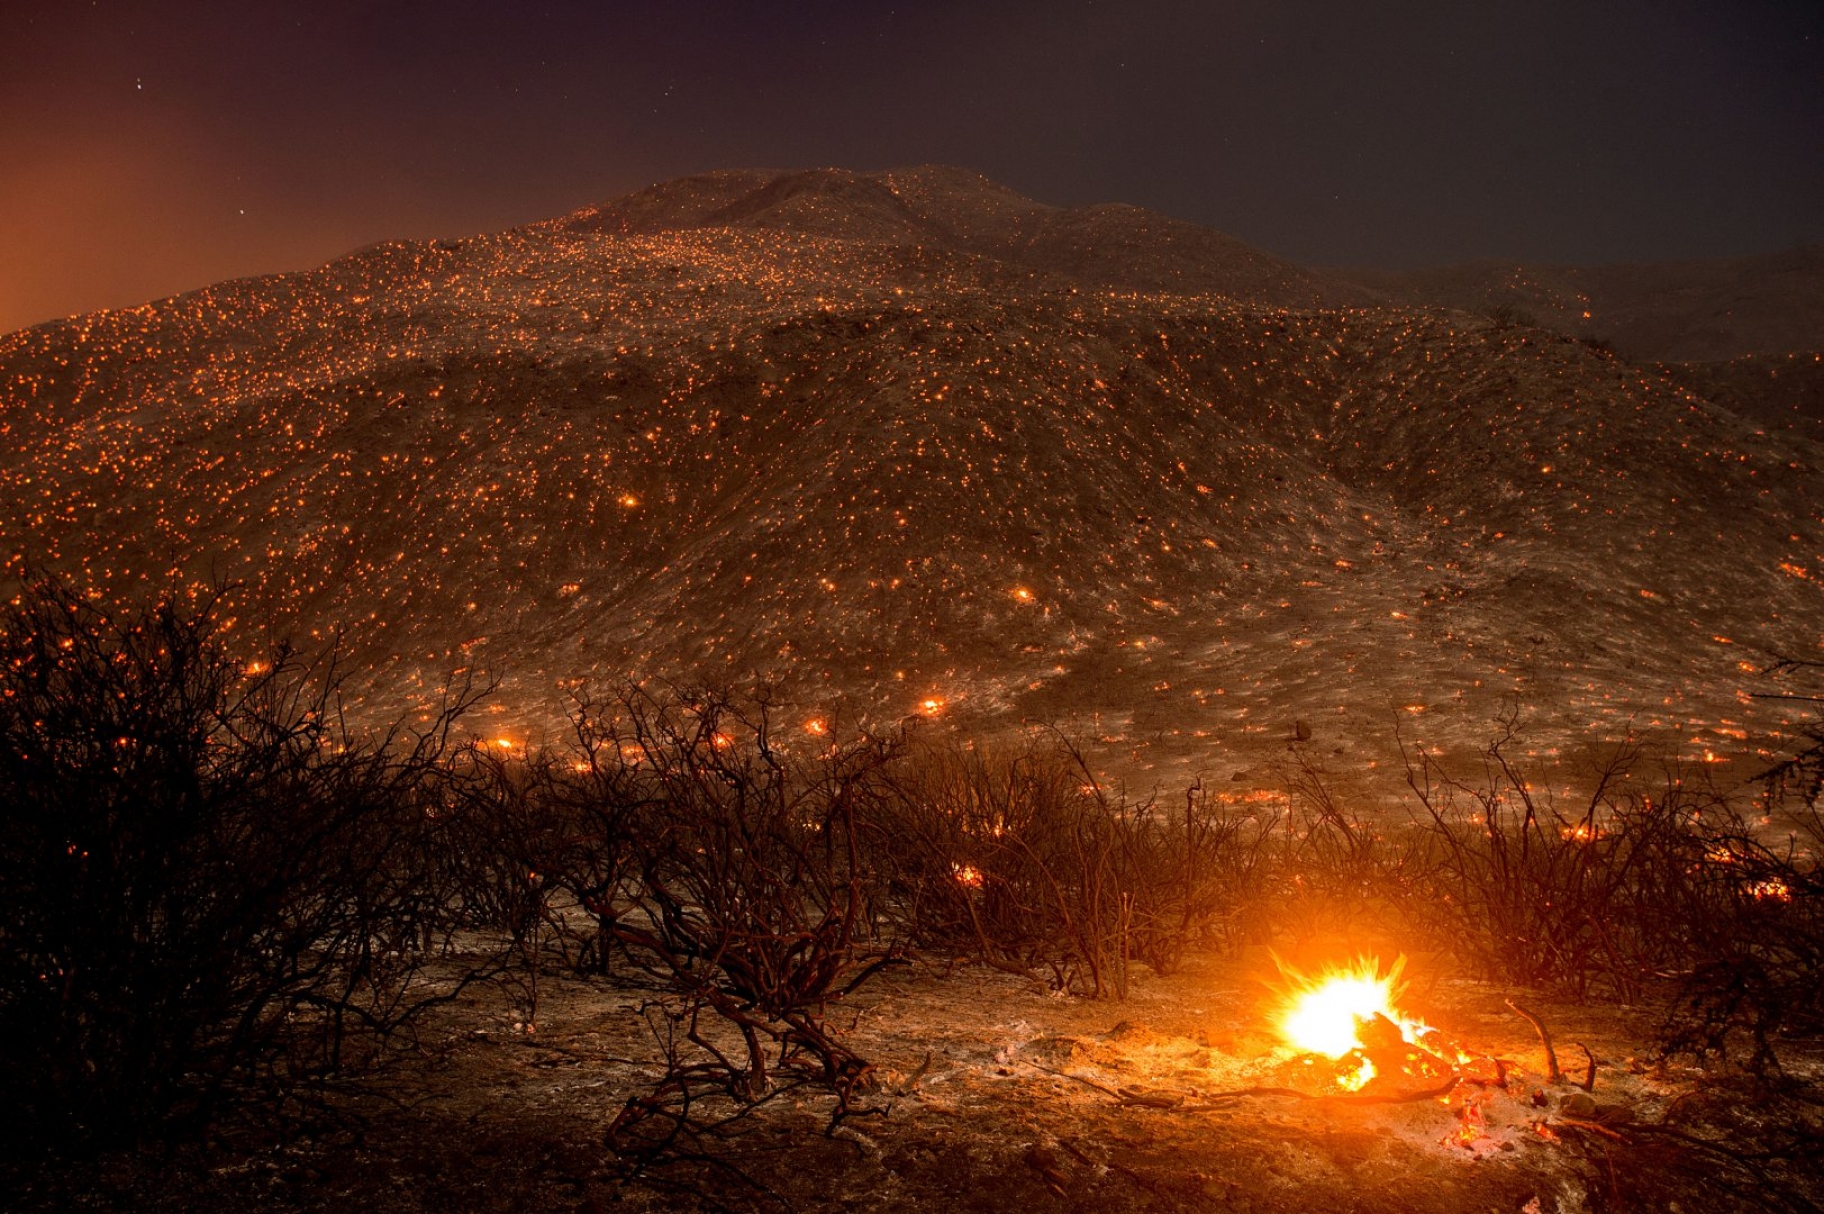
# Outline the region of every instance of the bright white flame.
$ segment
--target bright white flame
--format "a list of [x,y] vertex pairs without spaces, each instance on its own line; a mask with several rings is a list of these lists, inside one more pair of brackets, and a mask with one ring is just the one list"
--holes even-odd
[[1284,1039],[1301,1051],[1339,1058],[1364,1045],[1359,1034],[1362,1025],[1380,1015],[1397,1025],[1406,1041],[1412,1042],[1431,1030],[1421,1021],[1401,1014],[1394,1006],[1401,985],[1399,979],[1405,960],[1401,957],[1383,974],[1377,961],[1364,957],[1349,968],[1329,968],[1313,979],[1295,975],[1279,1022]]
[[1362,1045],[1357,1032],[1361,1023],[1381,1014],[1393,1020],[1391,978],[1360,971],[1334,974],[1294,997],[1280,1024],[1286,1039],[1301,1050],[1337,1058]]

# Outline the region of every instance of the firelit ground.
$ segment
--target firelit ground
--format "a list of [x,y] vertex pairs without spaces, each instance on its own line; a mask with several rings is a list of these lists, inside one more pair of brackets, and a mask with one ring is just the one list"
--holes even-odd
[[[368,1209],[378,1214],[457,1209],[650,1210],[1140,1210],[1521,1212],[1626,1209],[1752,1210],[1775,1200],[1817,1201],[1814,1181],[1784,1175],[1776,1192],[1730,1170],[1725,1151],[1751,1155],[1767,1143],[1751,1131],[1712,1140],[1713,1155],[1641,1130],[1725,1083],[1720,1072],[1641,1064],[1650,1027],[1646,1013],[1528,999],[1554,1034],[1571,1079],[1550,1083],[1538,1037],[1504,1002],[1523,992],[1442,979],[1418,961],[1402,1004],[1488,1059],[1502,1059],[1504,1085],[1464,1083],[1444,1097],[1371,1104],[1235,1092],[1264,1086],[1331,1092],[1318,1059],[1297,1056],[1273,1031],[1273,966],[1263,957],[1197,961],[1168,978],[1141,972],[1126,1003],[1056,997],[1042,984],[977,967],[926,962],[884,974],[832,1011],[832,1021],[880,1070],[868,1105],[880,1110],[827,1132],[828,1099],[811,1095],[770,1103],[708,1157],[669,1163],[629,1180],[602,1137],[622,1103],[661,1072],[646,992],[610,984],[546,977],[532,1032],[526,1004],[489,989],[452,1009],[424,1035],[422,1058],[356,1101],[367,1115],[357,1127],[280,1147],[183,1149],[38,1170],[20,1183],[18,1208],[177,1211]],[[1816,1075],[1818,1060],[1789,1056],[1794,1075]],[[1596,1059],[1591,1092],[1577,1086],[1588,1074],[1579,1043]]]

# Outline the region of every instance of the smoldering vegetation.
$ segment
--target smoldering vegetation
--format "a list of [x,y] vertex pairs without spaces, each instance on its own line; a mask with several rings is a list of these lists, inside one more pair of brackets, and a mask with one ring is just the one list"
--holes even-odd
[[[463,717],[486,689],[458,688],[428,722],[372,738],[343,725],[336,664],[274,646],[252,657],[206,593],[117,608],[41,579],[0,612],[0,1111],[12,1156],[66,1156],[222,1131],[292,1134],[352,1116],[356,1093],[384,1089],[388,1063],[414,1050],[425,1018],[479,983],[498,988],[530,1032],[553,976],[635,991],[664,1066],[606,1127],[607,1154],[629,1173],[662,1178],[678,1159],[702,1161],[767,1103],[815,1098],[830,1127],[882,1112],[869,1061],[846,1040],[830,1008],[885,970],[915,958],[976,962],[1035,978],[1063,995],[1120,1001],[1141,969],[1167,973],[1187,956],[1361,933],[1492,983],[1659,1008],[1658,1056],[1703,1060],[1729,1098],[1692,1099],[1664,1124],[1631,1130],[1626,1149],[1696,1160],[1721,1193],[1758,1191],[1817,1165],[1817,1091],[1782,1064],[1789,1044],[1824,1032],[1823,733],[1743,793],[1723,794],[1672,768],[1645,782],[1651,756],[1616,752],[1574,806],[1534,792],[1506,721],[1474,770],[1446,770],[1426,751],[1408,751],[1408,819],[1365,821],[1336,799],[1323,770],[1290,748],[1277,797],[1239,802],[1201,784],[1144,796],[1102,786],[1070,739],[1044,730],[1010,741],[787,731],[765,693],[630,685],[577,697],[567,741],[528,751],[466,737]],[[1749,1151],[1729,1135],[1746,1099],[1788,1114]]]

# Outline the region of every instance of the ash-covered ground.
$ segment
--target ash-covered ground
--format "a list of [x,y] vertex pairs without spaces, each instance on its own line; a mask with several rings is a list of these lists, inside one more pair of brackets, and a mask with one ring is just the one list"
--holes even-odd
[[[1725,1071],[1649,1061],[1653,1012],[1555,1001],[1541,994],[1447,978],[1431,959],[1415,959],[1401,1005],[1480,1060],[1463,1067],[1467,1079],[1441,1097],[1401,1098],[1432,1084],[1391,1085],[1382,1104],[1339,1099],[1325,1060],[1292,1050],[1275,1029],[1279,970],[1259,951],[1226,960],[1195,958],[1167,978],[1139,970],[1126,1002],[1059,997],[1041,984],[975,965],[928,960],[887,972],[832,1009],[830,1023],[878,1068],[861,1114],[829,1127],[830,1098],[805,1091],[761,1106],[726,1142],[633,1176],[603,1139],[620,1106],[663,1072],[656,994],[606,981],[546,975],[534,1010],[526,989],[479,988],[425,1030],[418,1059],[346,1103],[362,1120],[283,1145],[239,1143],[231,1130],[213,1145],[170,1148],[30,1171],[17,1189],[18,1209],[179,1210],[578,1210],[983,1210],[1490,1211],[1568,1214],[1615,1209],[1801,1209],[1818,1200],[1814,1177],[1743,1166],[1791,1116],[1731,1087]],[[1538,1035],[1507,1003],[1518,1000],[1552,1032],[1566,1078],[1551,1082]],[[1815,1082],[1820,1060],[1796,1049],[1786,1054],[1790,1075]],[[1707,1122],[1692,1110],[1708,1102],[1731,1106]],[[1329,1098],[1305,1099],[1259,1090],[1281,1087]]]

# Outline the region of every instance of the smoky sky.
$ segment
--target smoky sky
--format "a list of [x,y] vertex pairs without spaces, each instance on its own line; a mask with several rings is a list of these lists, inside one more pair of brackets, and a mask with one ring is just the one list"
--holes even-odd
[[556,215],[677,175],[725,167],[965,165],[1050,204],[1128,201],[1218,228],[1279,255],[1310,264],[1404,267],[1493,258],[1560,263],[1701,258],[1824,243],[1824,6],[1813,0],[1546,0],[1542,3],[1164,0],[586,3],[0,0],[0,331],[93,308],[131,304],[233,276],[307,267],[374,240],[471,234]]

